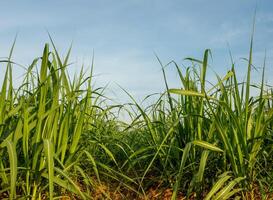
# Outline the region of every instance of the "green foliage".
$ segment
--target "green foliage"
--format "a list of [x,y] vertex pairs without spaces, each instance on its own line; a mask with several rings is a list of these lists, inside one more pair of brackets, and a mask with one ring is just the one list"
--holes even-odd
[[[207,73],[211,54],[210,50],[205,50],[203,59],[185,58],[191,64],[185,69],[180,68],[177,63],[171,62],[164,66],[160,60],[166,91],[152,104],[145,107],[124,90],[131,99],[131,103],[123,105],[114,105],[104,94],[105,88],[94,88],[92,83],[93,75],[93,63],[89,74],[82,68],[78,76],[71,79],[67,70],[71,48],[62,60],[53,42],[51,38],[52,52],[46,43],[42,56],[35,59],[27,69],[23,83],[15,90],[12,75],[14,64],[11,60],[13,45],[8,59],[0,63],[6,63],[6,70],[0,94],[0,192],[11,198],[41,199],[45,197],[51,199],[73,196],[82,199],[88,199],[95,195],[98,188],[110,187],[116,189],[100,190],[103,198],[111,198],[111,193],[129,191],[138,196],[148,197],[146,192],[152,187],[172,188],[172,199],[176,199],[182,194],[188,197],[194,194],[200,199],[228,199],[233,196],[243,196],[244,192],[259,184],[263,197],[272,189],[273,179],[273,161],[271,157],[273,136],[273,88],[265,84],[265,63],[262,69],[262,80],[259,86],[251,84],[252,54],[252,40],[249,54],[246,82],[238,82],[234,62],[226,74],[222,78],[216,75],[217,82],[208,88]],[[181,88],[169,88],[165,69],[174,65],[180,78]],[[127,123],[119,119],[119,112],[126,112],[131,120]],[[250,96],[253,87],[260,92],[257,96]]]

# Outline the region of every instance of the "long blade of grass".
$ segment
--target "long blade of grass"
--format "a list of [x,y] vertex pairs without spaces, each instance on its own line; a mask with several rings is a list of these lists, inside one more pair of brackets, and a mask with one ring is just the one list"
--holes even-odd
[[16,191],[17,173],[17,161],[16,144],[14,142],[7,140],[6,143],[7,148],[9,157],[10,169],[10,192],[9,196],[11,200],[14,199],[16,199]]
[[54,151],[53,146],[49,139],[44,139],[44,145],[45,153],[47,160],[48,179],[49,181],[49,196],[50,200],[53,200],[54,192],[54,188],[53,184],[54,180],[54,159],[53,161],[54,155]]

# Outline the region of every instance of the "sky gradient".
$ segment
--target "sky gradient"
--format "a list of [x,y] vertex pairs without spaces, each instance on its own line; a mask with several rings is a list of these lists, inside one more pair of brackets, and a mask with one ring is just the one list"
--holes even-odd
[[[179,65],[186,64],[183,58],[188,57],[202,58],[203,51],[207,48],[212,50],[213,60],[209,62],[212,68],[208,78],[213,77],[212,69],[222,75],[230,67],[229,46],[236,63],[236,67],[240,77],[245,77],[246,63],[240,58],[248,56],[249,47],[254,11],[257,4],[257,11],[254,44],[254,65],[261,67],[266,49],[267,54],[267,79],[271,81],[273,73],[272,66],[273,62],[273,0],[234,0],[226,1],[212,0],[208,1],[200,0],[183,1],[179,0],[166,1],[162,0],[133,0],[129,1],[121,0],[102,0],[98,1],[84,0],[76,0],[18,1],[5,1],[1,3],[0,22],[0,57],[6,57],[16,34],[18,34],[15,50],[13,58],[16,62],[26,66],[31,63],[32,59],[41,55],[44,43],[49,42],[47,30],[51,33],[57,47],[63,56],[73,40],[73,48],[70,62],[76,63],[70,67],[71,73],[78,71],[83,63],[87,68],[90,64],[93,52],[95,52],[95,64],[96,86],[102,86],[109,83],[109,90],[117,99],[124,95],[116,85],[119,84],[139,100],[151,93],[164,91],[164,84],[160,66],[156,58],[155,53],[165,64],[174,59]],[[167,72],[170,87],[180,87],[178,76],[173,67],[168,67]],[[24,72],[19,68],[15,73],[15,78],[19,77]],[[5,68],[1,66],[0,80],[2,80]],[[253,78],[257,80],[260,74],[255,73]]]

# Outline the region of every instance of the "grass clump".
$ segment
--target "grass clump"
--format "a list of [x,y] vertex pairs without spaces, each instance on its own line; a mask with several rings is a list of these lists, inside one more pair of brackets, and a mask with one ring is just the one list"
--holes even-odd
[[[94,88],[92,82],[93,63],[89,75],[82,68],[78,76],[71,79],[68,72],[70,49],[64,59],[61,59],[52,41],[53,50],[49,51],[49,44],[45,45],[42,57],[36,58],[26,70],[23,82],[18,89],[14,88],[12,78],[13,63],[11,59],[12,51],[6,63],[6,73],[1,87],[0,102],[0,197],[12,199],[21,198],[29,199],[62,198],[69,195],[79,199],[106,198],[104,199],[157,198],[177,199],[183,197],[201,199],[228,199],[235,196],[246,198],[251,196],[269,198],[272,190],[272,157],[273,110],[272,87],[265,84],[265,64],[262,68],[262,79],[259,85],[251,84],[252,59],[252,41],[249,55],[246,81],[241,82],[237,79],[235,62],[223,78],[216,75],[217,81],[214,85],[209,87],[206,77],[211,50],[205,50],[203,59],[187,58],[190,64],[186,69],[180,68],[176,62],[170,62],[165,66],[161,63],[166,90],[153,104],[144,108],[126,91],[131,100],[131,104],[123,105],[108,104],[108,99],[104,95],[104,88]],[[182,83],[179,88],[169,88],[165,71],[166,67],[171,65],[175,67]],[[120,111],[127,112],[132,120],[128,123],[120,120],[118,115]],[[250,96],[252,87],[259,91],[257,96]]]

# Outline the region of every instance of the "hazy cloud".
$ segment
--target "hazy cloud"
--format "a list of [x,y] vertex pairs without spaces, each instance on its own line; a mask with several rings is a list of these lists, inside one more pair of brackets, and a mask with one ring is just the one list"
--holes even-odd
[[[190,56],[201,58],[204,50],[209,47],[213,52],[213,59],[210,63],[215,71],[221,74],[228,68],[230,63],[227,43],[229,43],[233,56],[238,61],[242,55],[247,57],[253,17],[257,0],[243,1],[221,1],[213,0],[208,2],[203,0],[183,1],[176,0],[170,1],[157,0],[113,1],[108,0],[94,1],[81,0],[77,1],[68,0],[52,1],[33,1],[22,1],[2,2],[0,16],[0,57],[7,56],[16,32],[19,32],[14,57],[17,62],[26,65],[30,63],[33,58],[41,55],[44,43],[49,41],[46,30],[52,34],[58,48],[63,55],[73,40],[73,53],[71,59],[77,63],[70,71],[76,71],[83,61],[87,66],[95,49],[95,73],[101,75],[96,78],[98,84],[110,83],[113,90],[117,89],[115,83],[119,84],[140,98],[152,92],[161,92],[164,88],[160,66],[155,57],[154,53],[158,54],[164,65],[171,60],[175,60],[181,65],[184,57]],[[273,1],[258,1],[254,52],[255,64],[260,65],[263,61],[263,52],[267,49],[269,60],[273,51],[272,37],[273,17],[272,13]],[[179,87],[178,77],[173,68],[169,67],[167,71],[170,85]],[[18,70],[15,76],[19,76],[22,71]],[[3,66],[0,76],[2,79]],[[243,76],[244,70],[240,70]]]

